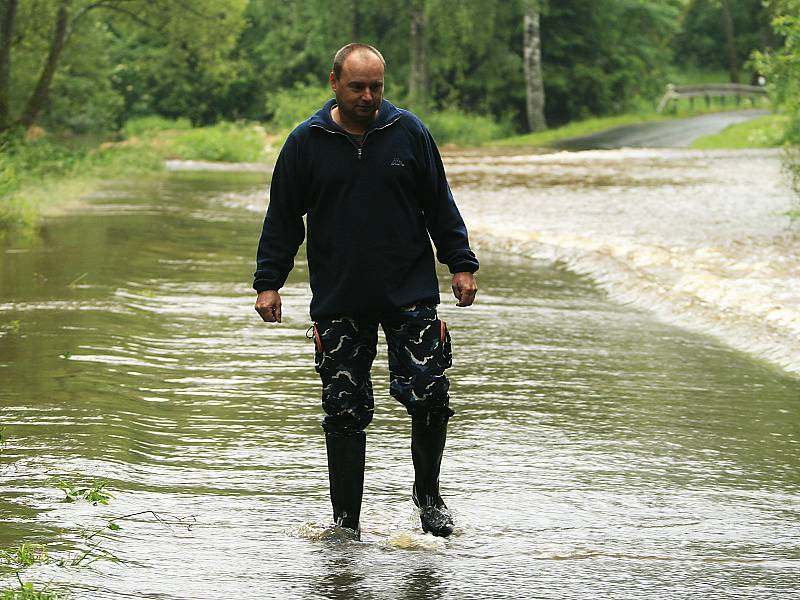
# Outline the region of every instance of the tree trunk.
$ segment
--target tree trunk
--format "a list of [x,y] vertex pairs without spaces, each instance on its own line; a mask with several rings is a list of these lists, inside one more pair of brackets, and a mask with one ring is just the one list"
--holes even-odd
[[408,101],[413,108],[424,110],[428,104],[427,50],[425,4],[424,0],[416,0],[411,4],[410,53],[410,72]]
[[17,0],[4,0],[0,5],[0,132],[6,130],[11,124],[10,108],[10,72],[13,35],[17,4]]
[[353,0],[351,6],[351,42],[359,42],[361,34],[361,13],[359,9],[360,0]]
[[544,113],[545,99],[542,71],[540,31],[539,23],[540,23],[538,7],[531,1],[525,3],[525,12],[523,20],[523,57],[526,86],[526,109],[529,131],[538,131],[545,130],[547,126]]
[[19,121],[25,127],[31,127],[39,113],[45,106],[54,74],[55,74],[60,57],[66,43],[69,23],[68,0],[62,0],[57,13],[55,28],[47,59],[35,88]]
[[733,20],[730,5],[730,0],[721,0],[721,11],[722,21],[725,37],[725,43],[730,82],[734,83],[739,83],[739,79],[738,62],[736,54],[735,37]]

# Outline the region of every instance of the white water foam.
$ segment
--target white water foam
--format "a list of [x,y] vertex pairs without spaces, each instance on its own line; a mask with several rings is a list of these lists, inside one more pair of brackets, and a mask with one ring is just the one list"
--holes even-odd
[[774,151],[739,151],[643,150],[628,149],[542,155],[448,156],[448,171],[458,202],[479,247],[563,262],[570,270],[593,277],[614,299],[647,309],[677,325],[709,333],[736,348],[756,354],[789,371],[800,374],[800,232],[787,215],[795,200],[780,170],[780,154]]

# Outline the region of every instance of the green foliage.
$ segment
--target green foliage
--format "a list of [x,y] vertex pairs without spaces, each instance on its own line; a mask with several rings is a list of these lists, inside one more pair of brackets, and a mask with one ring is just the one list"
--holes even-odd
[[267,98],[266,107],[267,113],[271,115],[270,128],[279,131],[289,131],[320,109],[326,101],[333,97],[333,93],[329,86],[303,85],[298,84],[291,88],[283,89],[278,91]]
[[156,2],[140,2],[140,18],[124,20],[112,11],[105,14],[104,18],[115,25],[115,40],[109,51],[115,66],[111,79],[113,86],[125,99],[120,121],[126,121],[133,117],[156,113],[170,118],[187,117],[195,125],[210,124],[224,116],[236,117],[236,108],[229,106],[228,94],[248,71],[248,66],[233,56],[236,40],[245,23],[243,14],[248,0],[194,0],[190,4],[180,0],[160,0]]
[[[155,115],[205,126],[222,120],[267,119],[277,131],[286,131],[310,115],[328,95],[327,78],[334,50],[355,39],[379,46],[387,60],[386,97],[405,107],[410,69],[410,12],[408,3],[397,0],[361,0],[336,7],[319,0],[133,0],[72,0],[73,31],[52,85],[51,99],[40,122],[50,128],[92,132],[125,124],[128,137],[153,127],[131,125],[131,119]],[[724,70],[724,45],[718,0],[563,0],[537,3],[541,11],[541,43],[548,123],[559,124],[591,116],[621,114],[658,99],[666,82],[685,83],[668,76],[673,50],[684,67]],[[525,123],[525,89],[522,62],[522,14],[528,0],[425,0],[428,86],[428,100],[410,108],[424,113],[457,111],[486,117],[521,129]],[[12,59],[12,112],[18,115],[38,78],[53,31],[57,2],[22,2],[20,6]],[[759,0],[732,2],[740,60],[769,39],[765,8]]]
[[703,149],[763,148],[778,147],[784,143],[784,127],[788,119],[782,115],[765,115],[765,116],[729,126],[719,133],[699,138],[692,143],[691,147]]
[[[722,24],[720,0],[689,0],[681,13],[679,23],[680,27],[673,38],[671,44],[677,64],[683,67],[700,67],[707,69],[723,70],[727,74],[723,81],[728,82],[724,30]],[[753,50],[762,48],[765,40],[769,38],[769,22],[768,11],[763,0],[736,0],[730,2],[734,28],[736,52],[740,68],[744,67]]]
[[202,160],[236,162],[254,162],[263,157],[266,145],[265,140],[265,133],[262,127],[250,124],[221,123],[214,126],[191,130],[181,134],[175,138],[171,146],[171,151],[177,158],[189,160]]
[[510,125],[499,123],[488,117],[467,114],[456,109],[448,109],[440,112],[432,112],[425,115],[423,120],[439,144],[477,145],[509,135],[512,130]]
[[789,145],[785,154],[787,170],[792,178],[794,188],[800,195],[800,128],[800,54],[800,0],[776,0],[773,4],[774,16],[773,25],[774,31],[785,39],[783,45],[774,51],[755,54],[755,62],[765,73],[768,83],[768,90],[774,102],[784,110],[787,116],[785,127],[785,140]]
[[46,563],[50,560],[45,546],[41,544],[24,543],[18,547],[7,550],[0,550],[0,559],[5,564],[17,568],[29,567],[35,564]]
[[19,584],[19,588],[0,590],[0,600],[58,600],[59,596],[45,589],[38,591],[32,582],[23,582],[18,576]]
[[142,137],[151,138],[161,132],[175,130],[186,130],[191,129],[191,124],[187,118],[170,119],[156,115],[152,115],[128,119],[122,128],[122,132],[125,138]]
[[546,95],[547,122],[558,125],[572,120],[602,115],[618,114],[631,110],[639,98],[654,100],[663,93],[666,69],[670,62],[669,36],[676,30],[680,1],[599,0],[589,3],[578,0],[568,0],[564,2],[551,2],[541,21],[543,66]]
[[95,138],[72,137],[60,138],[47,136],[36,140],[25,140],[19,132],[13,131],[0,135],[0,194],[0,238],[10,230],[29,231],[36,221],[40,208],[58,200],[62,202],[73,201],[95,189],[103,179],[145,172],[153,173],[162,170],[166,144],[134,144],[126,142],[100,142]]
[[60,479],[56,480],[57,485],[65,494],[65,502],[74,502],[80,499],[84,499],[96,506],[100,504],[106,505],[113,495],[103,490],[108,484],[108,482],[102,482],[93,486],[87,487],[75,487],[71,486]]

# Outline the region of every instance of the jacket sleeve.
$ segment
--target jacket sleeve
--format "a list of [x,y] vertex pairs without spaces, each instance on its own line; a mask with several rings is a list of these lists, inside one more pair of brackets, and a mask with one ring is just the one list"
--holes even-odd
[[446,179],[444,168],[438,149],[429,131],[421,125],[423,163],[425,170],[422,179],[424,183],[422,190],[422,206],[428,230],[435,245],[439,262],[447,265],[451,273],[478,271],[479,262],[469,246],[467,229],[457,207]]
[[284,284],[294,264],[294,258],[305,236],[305,229],[302,217],[306,210],[304,180],[300,175],[299,146],[295,136],[290,136],[284,145],[275,164],[270,187],[270,198],[258,247],[253,287],[256,291],[279,290]]

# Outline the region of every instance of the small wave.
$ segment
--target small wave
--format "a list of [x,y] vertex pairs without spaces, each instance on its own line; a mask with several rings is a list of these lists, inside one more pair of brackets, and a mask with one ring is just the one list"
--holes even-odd
[[446,548],[446,542],[444,538],[434,536],[427,534],[423,534],[416,531],[404,530],[403,529],[392,532],[386,540],[386,545],[391,548],[406,550],[412,550],[433,552],[442,551]]
[[[476,241],[484,248],[530,257],[558,261],[574,272],[590,276],[616,300],[643,308],[676,325],[710,334],[735,348],[757,355],[791,372],[800,374],[800,235],[785,215],[792,207],[793,195],[781,177],[779,155],[773,152],[717,152],[616,150],[530,156],[528,181],[523,184],[456,188],[455,192]],[[508,170],[507,156],[492,162],[472,163],[470,181],[510,182],[496,175]],[[593,185],[588,173],[596,168],[612,179],[618,172],[618,187]],[[558,173],[558,186],[546,177],[535,177],[540,172]],[[526,156],[513,160],[517,178]],[[681,178],[680,186],[657,182]],[[572,179],[573,186],[562,185]]]
[[295,530],[289,532],[291,535],[313,541],[359,542],[358,538],[356,534],[353,530],[331,524],[326,524],[310,521],[302,524]]

